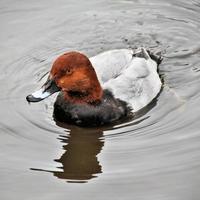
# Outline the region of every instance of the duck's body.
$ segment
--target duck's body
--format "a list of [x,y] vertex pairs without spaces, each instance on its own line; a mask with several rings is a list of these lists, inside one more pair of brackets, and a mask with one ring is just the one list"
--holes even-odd
[[126,102],[133,110],[134,113],[150,103],[156,96],[159,92],[162,84],[157,71],[158,63],[150,57],[149,53],[144,49],[135,52],[130,49],[121,49],[119,50],[113,50],[105,52],[91,58],[90,60],[95,69],[97,73],[98,78],[103,88],[107,89],[113,93],[114,97]]
[[[100,54],[89,59],[82,54],[75,52],[70,52],[59,57],[55,62],[50,73],[50,76],[47,82],[40,91],[34,93],[28,96],[27,100],[32,102],[39,101],[47,97],[56,91],[61,90],[54,105],[54,115],[58,120],[83,126],[87,126],[100,125],[110,123],[128,115],[131,112],[135,112],[147,105],[154,99],[161,89],[161,82],[157,70],[158,63],[150,57],[149,53],[143,48],[136,52],[126,49],[108,51]],[[54,86],[52,87],[52,82]]]

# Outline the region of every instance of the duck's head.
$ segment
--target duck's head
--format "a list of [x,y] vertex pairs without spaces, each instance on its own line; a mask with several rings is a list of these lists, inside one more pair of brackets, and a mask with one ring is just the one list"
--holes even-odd
[[41,88],[41,89],[27,96],[26,98],[28,102],[38,102],[48,97],[54,93],[60,91],[62,91],[66,100],[73,102],[86,103],[94,103],[100,101],[102,97],[102,89],[99,82],[95,71],[92,65],[87,56],[77,52],[68,52],[58,57],[53,64],[48,78],[44,85]]

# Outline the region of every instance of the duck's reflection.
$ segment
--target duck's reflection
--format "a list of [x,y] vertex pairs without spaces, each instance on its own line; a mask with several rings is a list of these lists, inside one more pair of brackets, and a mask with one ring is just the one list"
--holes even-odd
[[103,131],[96,129],[84,129],[76,127],[65,127],[65,125],[58,122],[57,121],[57,125],[71,130],[70,131],[69,135],[61,136],[60,135],[59,140],[64,144],[63,147],[64,151],[63,155],[59,158],[54,160],[62,165],[60,167],[56,168],[55,171],[46,170],[42,169],[31,169],[33,170],[49,172],[53,173],[54,176],[61,179],[66,179],[67,182],[79,182],[83,183],[88,181],[88,180],[98,176],[99,173],[102,173],[102,167],[98,161],[97,156],[101,151],[104,145],[104,141],[100,138],[103,136]]
[[92,178],[97,176],[97,174],[102,173],[102,168],[97,158],[97,156],[100,152],[101,151],[104,144],[103,140],[101,140],[103,133],[102,131],[95,130],[91,131],[91,130],[77,128],[73,128],[70,132],[69,136],[60,138],[61,142],[65,144],[63,148],[65,151],[63,155],[58,159],[54,160],[57,162],[62,163],[62,168],[61,166],[62,171],[57,171],[53,172],[56,177],[73,181],[73,180],[77,182],[78,180],[82,182],[86,181]]
[[[101,127],[97,128],[82,128],[75,126],[65,124],[58,121],[54,118],[57,125],[65,129],[70,130],[69,134],[64,135],[60,135],[59,139],[63,144],[64,153],[62,154],[60,158],[54,160],[62,165],[54,170],[36,169],[31,168],[33,170],[49,172],[53,173],[54,176],[60,179],[64,179],[68,182],[84,183],[89,181],[91,179],[98,176],[98,174],[103,173],[101,164],[98,160],[97,156],[101,151],[104,145],[103,132],[109,130],[113,130],[118,129],[114,124],[110,126]],[[156,104],[157,102],[156,98],[154,101],[143,109],[136,113],[132,116],[128,116],[127,118],[122,120],[117,123],[121,124],[120,128],[125,128],[129,126],[134,126],[149,118],[149,116],[145,116]],[[144,116],[143,118],[140,117]]]

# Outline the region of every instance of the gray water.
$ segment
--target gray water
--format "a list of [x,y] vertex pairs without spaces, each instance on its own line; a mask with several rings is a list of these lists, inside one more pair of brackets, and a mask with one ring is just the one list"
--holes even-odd
[[[91,199],[142,200],[200,200],[200,194],[200,106],[200,41],[200,0],[148,0],[90,0],[86,1],[58,0],[46,1],[0,0],[0,22],[1,26],[0,39],[0,84],[0,161],[0,200],[7,200],[25,199],[32,200],[62,200],[66,199],[85,200]],[[46,78],[40,79],[50,68],[53,61],[57,56],[67,51],[76,50],[83,52],[90,57],[106,50],[118,48],[134,48],[139,46],[147,47],[153,51],[162,51],[164,59],[160,66],[160,70],[164,83],[162,91],[156,100],[138,115],[136,119],[121,122],[112,126],[96,128],[81,128],[55,122],[52,116],[53,110],[53,105],[56,95],[40,103],[29,105],[25,99],[26,95],[42,85]]]

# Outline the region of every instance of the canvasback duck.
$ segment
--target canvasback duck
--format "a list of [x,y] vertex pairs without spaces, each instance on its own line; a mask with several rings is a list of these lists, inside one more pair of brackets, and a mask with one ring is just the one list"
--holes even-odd
[[157,57],[145,49],[142,48],[137,50],[125,49],[113,50],[107,51],[96,56],[89,58],[83,54],[78,52],[68,52],[58,57],[53,64],[47,80],[40,90],[37,91],[26,97],[28,102],[38,102],[48,97],[54,93],[60,91],[54,104],[54,117],[61,121],[82,126],[96,126],[111,123],[139,110],[149,104],[157,95],[161,88],[161,81],[158,72],[158,65],[161,61],[160,57]]

